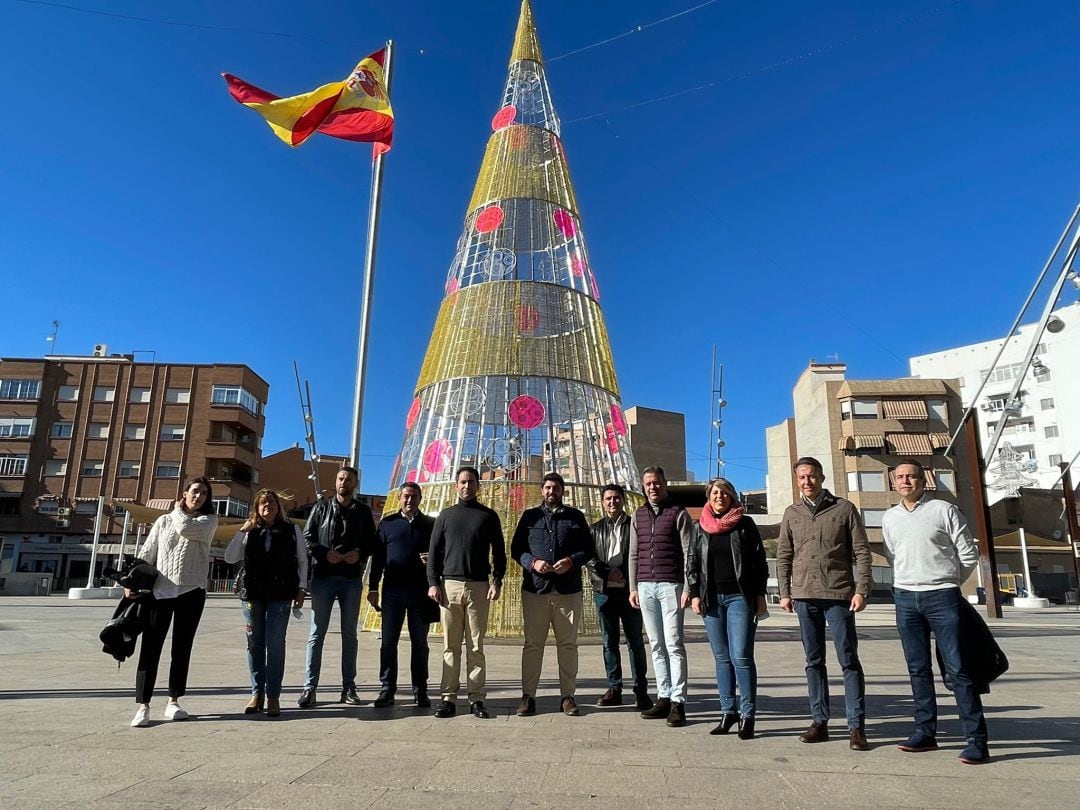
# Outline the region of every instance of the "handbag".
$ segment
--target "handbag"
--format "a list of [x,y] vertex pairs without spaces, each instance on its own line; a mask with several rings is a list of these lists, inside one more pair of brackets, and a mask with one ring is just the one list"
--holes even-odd
[[233,592],[241,601],[247,601],[246,572],[245,566],[242,562],[238,568],[236,577],[233,584]]

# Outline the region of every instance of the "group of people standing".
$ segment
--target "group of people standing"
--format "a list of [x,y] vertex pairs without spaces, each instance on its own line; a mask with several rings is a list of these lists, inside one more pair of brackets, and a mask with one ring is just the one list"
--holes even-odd
[[[566,482],[555,472],[543,476],[541,503],[521,514],[510,544],[510,556],[522,569],[521,599],[523,627],[520,716],[534,715],[548,631],[555,633],[561,713],[577,717],[578,630],[582,614],[582,569],[590,578],[602,636],[607,686],[599,706],[622,705],[624,686],[619,636],[626,638],[635,705],[644,719],[664,719],[672,728],[686,724],[687,668],[683,620],[687,606],[702,617],[713,656],[722,717],[710,734],[736,733],[743,741],[754,738],[757,707],[756,628],[766,611],[767,562],[761,537],[730,482],[720,477],[706,484],[706,504],[697,523],[669,497],[664,470],[654,466],[643,470],[644,505],[627,515],[623,487],[613,483],[602,488],[603,517],[590,525],[581,511],[563,503]],[[432,518],[421,512],[422,487],[409,481],[399,488],[400,509],[376,526],[370,509],[354,497],[358,472],[345,466],[337,473],[334,496],[318,501],[302,532],[286,519],[276,493],[265,489],[256,496],[254,513],[230,543],[225,560],[244,563],[244,603],[252,697],[244,712],[279,715],[287,614],[311,596],[311,620],[300,708],[316,706],[324,642],[334,602],[339,606],[342,646],[340,703],[360,704],[356,688],[357,629],[364,571],[370,557],[367,600],[383,615],[377,708],[394,705],[398,682],[398,641],[408,621],[412,703],[430,708],[427,636],[432,622],[441,621],[445,635],[437,718],[454,717],[462,690],[461,663],[465,658],[465,692],[472,716],[487,719],[485,639],[490,605],[500,597],[508,562],[499,515],[477,500],[480,478],[474,467],[460,467],[454,478],[458,501]],[[785,511],[778,542],[777,565],[781,609],[798,614],[805,655],[812,724],[799,740],[814,744],[828,739],[829,701],[824,628],[829,627],[843,673],[850,748],[865,751],[865,683],[854,620],[871,594],[871,553],[861,518],[851,503],[823,489],[824,473],[816,458],[800,458],[794,467],[801,499]],[[978,764],[988,758],[986,727],[975,677],[959,651],[959,586],[977,561],[974,543],[957,508],[924,495],[922,467],[906,461],[895,468],[894,483],[903,500],[886,514],[883,530],[887,557],[895,568],[896,615],[915,698],[916,733],[898,747],[910,752],[936,749],[936,706],[928,642],[933,631],[957,698],[967,742],[961,761]],[[191,645],[205,598],[206,565],[217,519],[209,510],[210,484],[200,477],[189,482],[175,510],[155,522],[142,557],[161,571],[155,590],[155,631],[145,635],[139,661],[135,726],[147,725],[158,660],[171,617],[176,617],[166,719],[186,718],[177,701],[184,693]],[[643,628],[650,644],[657,698],[650,696]]]

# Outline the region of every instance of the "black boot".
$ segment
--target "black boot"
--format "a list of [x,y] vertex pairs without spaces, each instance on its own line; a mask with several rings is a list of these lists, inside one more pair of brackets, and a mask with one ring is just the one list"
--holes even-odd
[[666,698],[658,698],[651,709],[641,712],[640,716],[645,719],[666,719],[670,711],[672,705],[670,699]]
[[720,722],[714,729],[710,731],[710,735],[721,735],[728,734],[731,729],[739,723],[739,715],[733,712],[731,713],[725,713],[722,717]]
[[741,718],[739,725],[738,736],[739,740],[746,740],[753,739],[755,735],[755,719],[752,717]]

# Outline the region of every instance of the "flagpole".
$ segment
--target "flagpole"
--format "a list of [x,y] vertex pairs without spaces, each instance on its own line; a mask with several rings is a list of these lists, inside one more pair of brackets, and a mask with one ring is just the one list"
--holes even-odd
[[[373,159],[370,202],[366,241],[362,301],[357,352],[357,368],[355,384],[351,454],[351,463],[359,472],[362,422],[366,379],[369,330],[372,304],[374,272],[380,211],[384,153],[380,153]],[[385,49],[384,75],[387,95],[390,96],[393,41],[388,39]],[[359,474],[357,489],[359,493]]]

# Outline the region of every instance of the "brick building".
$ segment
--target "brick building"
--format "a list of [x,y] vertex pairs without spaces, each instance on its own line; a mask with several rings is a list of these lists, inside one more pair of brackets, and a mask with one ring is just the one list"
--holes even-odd
[[185,478],[204,474],[212,483],[215,509],[222,515],[246,517],[257,484],[268,384],[247,366],[234,364],[176,364],[135,362],[131,355],[109,355],[103,345],[90,357],[3,358],[0,362],[0,569],[51,572],[56,588],[86,577],[98,496],[103,496],[107,505],[102,530],[115,543],[123,525],[122,503],[167,504],[179,495]]

